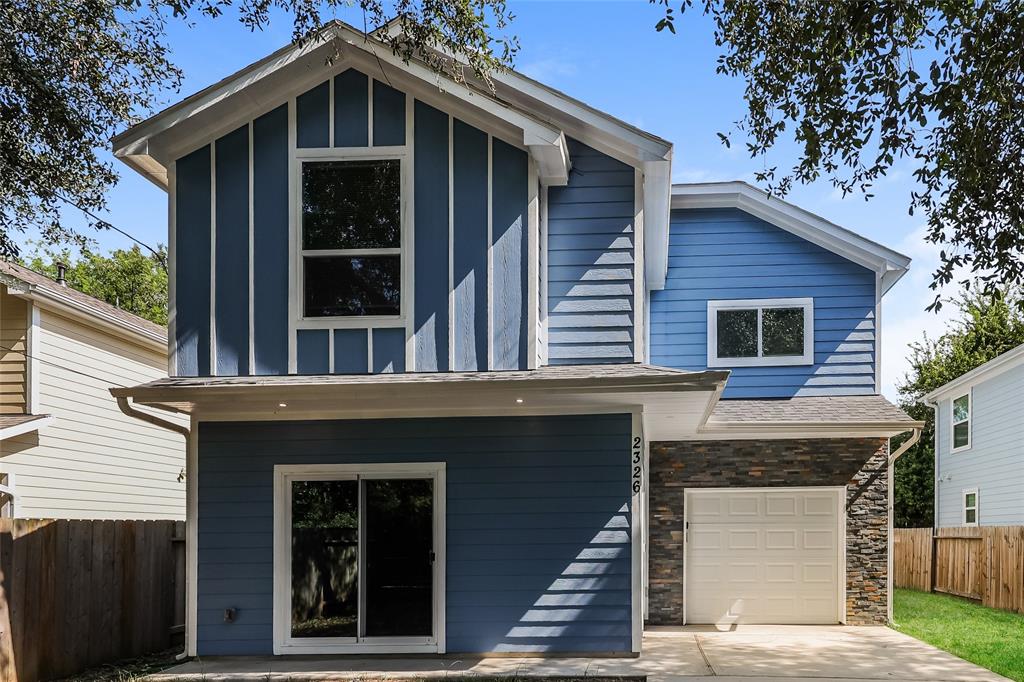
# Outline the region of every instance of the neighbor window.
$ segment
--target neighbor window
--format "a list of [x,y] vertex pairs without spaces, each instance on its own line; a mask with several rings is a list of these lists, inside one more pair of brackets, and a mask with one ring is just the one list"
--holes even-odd
[[793,299],[724,300],[708,302],[708,367],[726,367],[813,364],[813,300],[809,298]]
[[952,451],[958,451],[970,448],[971,427],[971,397],[969,393],[953,399],[952,404]]
[[355,160],[306,161],[301,164],[301,251],[303,317],[376,316],[399,316],[401,311],[401,161],[396,159],[360,159]]
[[978,489],[969,489],[963,491],[963,525],[968,526],[974,526],[978,525]]

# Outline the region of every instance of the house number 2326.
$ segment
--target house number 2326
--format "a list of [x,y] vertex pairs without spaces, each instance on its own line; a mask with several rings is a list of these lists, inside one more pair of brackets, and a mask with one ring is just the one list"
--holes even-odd
[[632,440],[631,458],[632,478],[631,486],[634,494],[640,493],[642,488],[643,476],[643,454],[642,437],[638,436],[634,436]]

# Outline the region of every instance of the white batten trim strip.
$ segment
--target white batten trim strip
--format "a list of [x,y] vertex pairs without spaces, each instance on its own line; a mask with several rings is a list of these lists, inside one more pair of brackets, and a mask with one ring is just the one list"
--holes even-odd
[[454,270],[454,141],[453,137],[454,129],[454,118],[449,114],[448,119],[448,224],[448,247],[447,251],[448,265],[448,371],[455,371],[455,295]]
[[209,376],[217,376],[217,370],[216,364],[217,358],[216,349],[217,345],[216,330],[216,231],[217,224],[216,217],[217,198],[216,193],[216,139],[210,142],[210,157],[211,161],[210,168],[211,197],[210,204],[210,295],[209,328],[210,348],[208,349],[210,366],[209,371]]
[[487,254],[487,319],[486,323],[487,331],[487,361],[486,368],[490,371],[494,367],[493,356],[494,321],[493,316],[493,289],[494,285],[493,278],[493,208],[493,137],[488,133],[487,144],[487,242],[486,248]]
[[[297,240],[298,224],[294,208],[298,201],[298,191],[297,187],[299,180],[295,171],[296,163],[296,101],[294,97],[288,102],[288,200],[289,204],[288,219],[288,263],[294,263],[297,256],[298,247]],[[288,374],[297,373],[297,332],[296,321],[299,315],[298,299],[299,293],[299,274],[292,269],[288,274]]]
[[254,123],[250,121],[247,125],[248,131],[248,266],[248,372],[251,376],[256,374],[255,361],[255,341],[254,332],[255,326],[254,257],[254,138]]

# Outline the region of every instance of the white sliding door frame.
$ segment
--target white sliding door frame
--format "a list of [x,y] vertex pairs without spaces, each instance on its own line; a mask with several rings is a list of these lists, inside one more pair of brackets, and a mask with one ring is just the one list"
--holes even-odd
[[[274,466],[274,499],[273,654],[445,653],[445,535],[446,465],[442,462],[422,463],[370,464],[280,465]],[[433,483],[433,543],[435,559],[433,563],[433,635],[428,637],[384,637],[296,638],[291,636],[291,486],[293,481],[376,480],[390,480],[395,479],[430,479]],[[359,581],[362,586],[365,565],[364,544],[363,497],[360,493],[359,552]],[[361,629],[365,610],[363,589],[359,588],[359,621]]]

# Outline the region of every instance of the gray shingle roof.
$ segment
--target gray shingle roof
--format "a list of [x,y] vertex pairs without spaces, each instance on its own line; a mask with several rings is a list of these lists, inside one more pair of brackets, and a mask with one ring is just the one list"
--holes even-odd
[[135,328],[151,335],[166,338],[167,329],[150,321],[67,286],[63,286],[47,276],[11,262],[0,260],[0,275],[1,273],[49,293],[72,300],[81,306],[113,319],[125,326]]
[[416,372],[384,374],[317,375],[218,377],[165,377],[135,387],[112,390],[113,395],[131,395],[138,389],[249,387],[259,386],[282,387],[294,387],[307,385],[326,386],[401,384],[472,384],[476,383],[530,381],[573,382],[584,380],[607,380],[613,382],[636,382],[642,386],[663,381],[674,383],[689,383],[710,388],[726,380],[728,372],[715,370],[700,372],[684,371],[638,363],[617,364],[546,366],[533,370],[491,371],[485,372]]
[[0,431],[9,428],[17,426],[37,420],[41,420],[46,418],[50,415],[20,414],[9,414],[5,415],[0,415]]
[[798,397],[779,399],[722,399],[715,407],[709,420],[709,425],[717,422],[740,423],[812,423],[841,425],[845,423],[899,423],[916,424],[913,419],[881,395],[859,396]]

